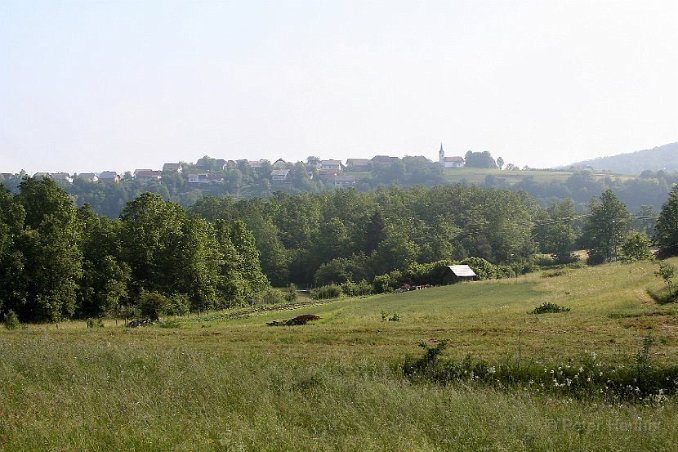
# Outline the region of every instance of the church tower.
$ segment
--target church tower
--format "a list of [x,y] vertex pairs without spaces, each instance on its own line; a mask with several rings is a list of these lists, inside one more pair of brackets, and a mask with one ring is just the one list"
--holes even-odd
[[442,142],[441,143],[439,153],[439,163],[444,165],[445,155]]

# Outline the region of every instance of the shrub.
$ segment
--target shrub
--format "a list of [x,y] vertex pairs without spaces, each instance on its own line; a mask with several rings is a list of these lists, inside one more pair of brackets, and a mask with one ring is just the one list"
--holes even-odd
[[544,302],[533,310],[529,312],[532,314],[557,313],[566,312],[570,311],[570,308],[565,307],[552,303],[548,302]]
[[157,321],[162,313],[163,315],[166,308],[169,303],[169,299],[162,294],[157,292],[150,292],[142,291],[139,299],[138,308],[142,317],[147,318],[153,321]]
[[559,269],[557,270],[547,271],[542,273],[541,277],[544,278],[549,278],[561,276],[567,274],[567,270],[563,269]]
[[492,279],[497,277],[497,270],[495,265],[488,261],[482,258],[478,257],[470,257],[461,261],[460,264],[469,266],[473,269],[477,276],[478,280]]
[[653,260],[654,256],[650,250],[650,241],[644,233],[635,232],[628,235],[622,245],[622,253],[621,260],[628,263],[636,261],[649,260]]
[[185,294],[175,294],[168,298],[167,303],[164,310],[164,314],[172,316],[178,316],[185,315],[189,313],[191,304],[189,297]]
[[388,292],[393,290],[390,284],[391,280],[388,274],[384,275],[379,275],[375,277],[372,284],[374,293],[383,293]]
[[99,318],[88,318],[86,321],[87,328],[93,328],[97,327],[101,328],[104,327],[103,319]]
[[290,283],[284,294],[284,298],[286,302],[294,302],[297,298],[296,286],[292,283]]
[[372,292],[372,285],[365,280],[361,280],[358,284],[352,281],[348,281],[341,285],[341,290],[344,295],[354,297],[359,296],[370,295]]
[[400,315],[396,312],[390,315],[390,314],[384,311],[381,312],[381,317],[382,321],[391,321],[396,322],[401,320],[401,319]]
[[269,288],[257,294],[253,299],[253,304],[264,304],[268,305],[277,304],[281,304],[285,302],[285,295],[278,289],[273,288]]
[[18,329],[21,325],[17,315],[13,310],[9,310],[4,316],[3,322],[5,327],[9,330],[11,330]]
[[310,294],[311,298],[316,300],[338,298],[341,294],[341,287],[334,284],[324,286],[311,290]]
[[610,365],[597,361],[595,352],[578,360],[569,359],[562,365],[547,365],[531,362],[510,361],[493,363],[480,359],[473,359],[469,354],[461,360],[441,359],[440,356],[445,347],[445,341],[433,347],[423,344],[424,354],[418,358],[406,357],[402,366],[402,372],[408,378],[414,381],[432,382],[445,385],[459,383],[465,386],[474,385],[490,386],[499,389],[517,389],[541,393],[546,392],[588,400],[600,398],[614,402],[628,400],[655,403],[667,400],[667,395],[678,393],[678,366],[672,365],[660,367],[650,363],[650,349],[652,338],[646,337],[640,350],[635,357],[636,366]]

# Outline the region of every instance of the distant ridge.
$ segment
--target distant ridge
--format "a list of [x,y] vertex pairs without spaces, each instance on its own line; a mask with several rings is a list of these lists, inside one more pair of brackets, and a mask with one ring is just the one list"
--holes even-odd
[[678,172],[678,142],[676,142],[650,149],[587,160],[569,165],[566,167],[581,168],[589,167],[597,171],[607,171],[618,174],[638,175],[646,170],[656,171],[663,170],[669,172]]

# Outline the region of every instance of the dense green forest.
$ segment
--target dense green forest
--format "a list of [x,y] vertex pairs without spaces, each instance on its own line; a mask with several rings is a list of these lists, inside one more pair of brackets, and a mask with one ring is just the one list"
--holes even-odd
[[208,309],[246,302],[267,288],[269,284],[260,267],[258,255],[251,232],[240,221],[211,223],[188,215],[180,205],[164,201],[158,194],[145,193],[127,204],[118,220],[96,215],[88,205],[76,208],[68,194],[49,179],[26,178],[20,184],[18,193],[14,195],[4,189],[0,190],[0,312],[12,311],[25,321],[54,321],[74,317],[94,317],[119,314],[119,310],[142,311],[155,308],[153,304],[171,304],[166,309],[181,313],[194,309]]
[[[487,276],[509,276],[534,269],[536,252],[552,255],[554,262],[566,263],[574,260],[573,249],[588,248],[590,263],[648,257],[649,236],[656,235],[659,246],[670,255],[676,248],[675,238],[678,188],[674,188],[660,215],[655,235],[655,215],[632,215],[611,189],[591,198],[585,214],[578,214],[571,199],[544,208],[526,193],[477,187],[460,184],[406,189],[391,187],[363,193],[350,189],[319,193],[284,194],[279,192],[266,199],[201,198],[188,210],[156,193],[143,193],[125,204],[118,219],[96,214],[88,204],[77,208],[69,194],[49,178],[23,178],[16,193],[0,189],[0,312],[12,311],[27,321],[58,321],[65,318],[121,315],[121,311],[145,315],[162,305],[164,312],[180,313],[256,302],[273,286],[285,287],[292,283],[305,287],[365,281],[374,283],[381,276],[406,271],[425,272],[423,264],[468,261],[479,267],[497,266]],[[407,280],[393,276],[398,283]]]

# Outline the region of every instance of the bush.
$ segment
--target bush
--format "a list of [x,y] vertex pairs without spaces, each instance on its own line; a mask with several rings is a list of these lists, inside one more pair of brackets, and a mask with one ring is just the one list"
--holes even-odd
[[391,282],[390,276],[387,274],[383,275],[379,275],[374,277],[372,285],[374,293],[382,293],[389,292],[393,290],[390,284]]
[[504,362],[492,363],[479,359],[474,359],[469,355],[460,360],[441,359],[440,356],[446,346],[444,341],[433,347],[423,344],[424,354],[418,358],[406,357],[402,366],[403,375],[413,381],[432,382],[445,385],[459,383],[466,387],[470,385],[487,386],[503,390],[510,389],[540,393],[546,392],[588,400],[601,398],[613,402],[627,401],[662,402],[668,400],[667,396],[678,393],[678,365],[655,366],[650,363],[650,348],[654,339],[650,337],[646,337],[641,348],[635,357],[635,366],[622,365],[614,366],[597,361],[595,352],[580,359],[569,359],[560,365],[546,365],[535,362],[523,362],[511,360]]
[[606,258],[604,254],[602,252],[595,250],[589,250],[589,252],[587,260],[587,264],[593,266],[602,264],[606,262]]
[[284,298],[286,302],[292,302],[296,301],[297,297],[297,295],[296,286],[292,283],[290,283],[284,294]]
[[139,311],[142,317],[150,319],[152,321],[157,321],[162,313],[164,315],[166,307],[170,304],[169,299],[162,294],[157,292],[150,292],[142,291],[140,295],[138,306]]
[[477,276],[478,280],[483,280],[497,278],[498,274],[496,266],[490,262],[482,258],[478,257],[470,257],[461,261],[460,264],[467,265],[473,269]]
[[342,291],[340,286],[333,284],[324,286],[311,290],[310,294],[311,298],[316,300],[337,298],[341,295]]
[[189,297],[185,294],[175,294],[169,297],[164,310],[164,314],[172,316],[178,316],[185,315],[189,313],[191,304]]
[[363,280],[358,283],[352,281],[348,281],[341,285],[341,290],[344,295],[354,297],[359,296],[370,295],[372,292],[372,286],[367,281]]
[[269,305],[276,304],[280,304],[284,303],[286,299],[285,296],[287,294],[283,294],[281,290],[272,288],[269,288],[257,294],[253,299],[254,304],[264,304]]
[[88,318],[86,321],[87,328],[93,328],[97,327],[101,328],[104,327],[103,319],[99,318]]
[[9,330],[19,329],[21,325],[17,315],[13,310],[9,310],[4,316],[3,322],[5,327]]
[[556,303],[544,302],[529,313],[533,314],[556,313],[566,312],[570,311],[570,308],[565,307],[555,304]]
[[622,253],[621,260],[628,263],[636,261],[649,260],[653,260],[654,257],[650,249],[651,242],[644,233],[635,232],[628,235],[621,247]]

